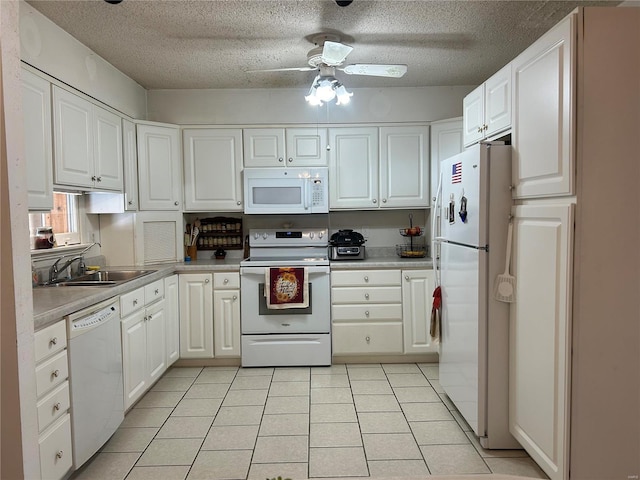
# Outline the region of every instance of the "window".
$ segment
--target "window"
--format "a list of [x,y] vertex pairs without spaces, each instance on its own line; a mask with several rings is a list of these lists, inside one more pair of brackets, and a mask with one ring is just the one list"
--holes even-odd
[[79,214],[78,216],[78,196],[73,194],[59,193],[54,193],[54,207],[50,212],[34,213],[29,214],[29,226],[33,249],[33,241],[39,227],[48,226],[52,227],[55,237],[57,246],[76,244],[80,244]]

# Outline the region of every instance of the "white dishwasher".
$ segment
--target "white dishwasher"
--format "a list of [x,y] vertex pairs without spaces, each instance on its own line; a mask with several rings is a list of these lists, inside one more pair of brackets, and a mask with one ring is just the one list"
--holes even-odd
[[71,416],[73,447],[73,465],[76,470],[85,463],[113,434],[124,419],[123,377],[119,307],[117,296],[67,316],[69,366],[70,370]]

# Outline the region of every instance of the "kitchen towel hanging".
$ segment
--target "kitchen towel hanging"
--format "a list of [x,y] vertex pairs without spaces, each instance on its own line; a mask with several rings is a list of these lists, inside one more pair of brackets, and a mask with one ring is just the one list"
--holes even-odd
[[309,305],[309,294],[308,271],[306,267],[270,267],[265,269],[265,285],[269,286],[265,290],[266,304],[268,309],[278,309],[307,308]]
[[433,300],[431,316],[430,325],[430,335],[435,344],[439,343],[441,332],[441,287],[438,286],[434,291],[433,296]]

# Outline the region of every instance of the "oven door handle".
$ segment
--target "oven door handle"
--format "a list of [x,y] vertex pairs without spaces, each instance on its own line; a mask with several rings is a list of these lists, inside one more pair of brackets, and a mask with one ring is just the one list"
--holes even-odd
[[[240,267],[240,275],[258,275],[265,276],[265,269],[270,267]],[[330,274],[330,266],[308,266],[307,269],[309,275],[314,274]]]

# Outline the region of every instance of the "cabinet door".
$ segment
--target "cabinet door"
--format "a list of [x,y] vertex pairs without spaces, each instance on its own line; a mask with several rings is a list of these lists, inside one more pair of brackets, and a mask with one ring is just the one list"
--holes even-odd
[[93,105],[94,137],[95,187],[101,189],[123,191],[123,161],[122,138],[122,122],[121,117],[100,107]]
[[149,384],[153,384],[167,369],[166,356],[166,320],[164,311],[165,303],[164,299],[158,301],[146,309],[147,361],[148,368]]
[[378,130],[374,127],[366,127],[362,128],[329,128],[329,175],[330,209],[341,209],[378,208]]
[[124,184],[124,199],[125,203],[124,208],[128,211],[136,211],[138,208],[138,171],[137,150],[136,131],[135,124],[129,120],[122,119],[123,154]]
[[51,87],[49,82],[22,68],[21,73],[22,87],[24,140],[24,150],[27,167],[28,210],[53,210],[53,182],[52,165],[53,167],[51,120]]
[[484,83],[464,97],[463,102],[463,128],[464,146],[468,146],[477,142],[484,138]]
[[213,358],[214,354],[213,335],[213,297],[212,274],[185,274],[179,276],[180,320],[180,358]]
[[185,129],[183,133],[185,205],[185,210],[194,211],[239,211],[243,210],[242,203],[242,133],[242,129]]
[[327,130],[324,128],[286,128],[286,161],[287,165],[300,167],[321,166],[327,166]]
[[138,151],[139,199],[141,210],[180,210],[182,186],[182,179],[179,142],[180,144],[179,132],[178,128],[157,125],[137,124]]
[[259,128],[255,129],[243,129],[244,159],[244,167],[285,167],[285,131],[281,128]]
[[129,408],[146,390],[149,386],[148,379],[147,358],[146,354],[147,350],[147,336],[144,310],[141,310],[123,319],[121,324],[122,334],[123,369],[124,391],[124,401],[125,409]]
[[430,320],[435,279],[433,270],[403,270],[402,302],[404,333],[404,353],[430,353],[438,351],[438,346],[433,344],[430,334]]
[[484,118],[484,135],[487,139],[498,133],[508,129],[511,125],[511,64],[508,64],[489,78],[485,83],[484,94],[485,113]]
[[380,195],[380,208],[402,208],[425,207],[429,205],[429,126],[415,126],[413,127],[380,127],[380,171],[379,175]]
[[435,196],[437,192],[438,184],[440,176],[440,161],[464,151],[463,132],[463,123],[462,116],[458,118],[432,123],[430,131],[431,141],[430,171],[431,187],[430,191],[432,199],[432,206],[435,202]]
[[165,306],[164,310],[166,335],[166,362],[167,368],[172,365],[175,361],[179,359],[180,353],[180,348],[179,337],[180,333],[179,314],[179,291],[178,276],[174,274],[164,279],[165,293]]
[[510,317],[509,426],[512,434],[551,479],[556,480],[568,478],[569,384],[571,345],[571,317],[573,205],[520,206],[515,208],[513,272],[516,278],[515,302],[511,304]]
[[214,292],[214,333],[215,357],[240,357],[240,290],[220,290]]
[[575,15],[572,15],[552,29],[512,61],[513,109],[513,172],[514,198],[523,198],[568,195],[573,195],[574,189],[575,154],[574,148],[575,114],[575,40],[576,36]]
[[54,85],[53,89],[54,131],[54,144],[55,148],[54,163],[54,183],[58,185],[84,187],[93,187],[94,167],[93,144],[93,113],[92,104],[86,100]]

